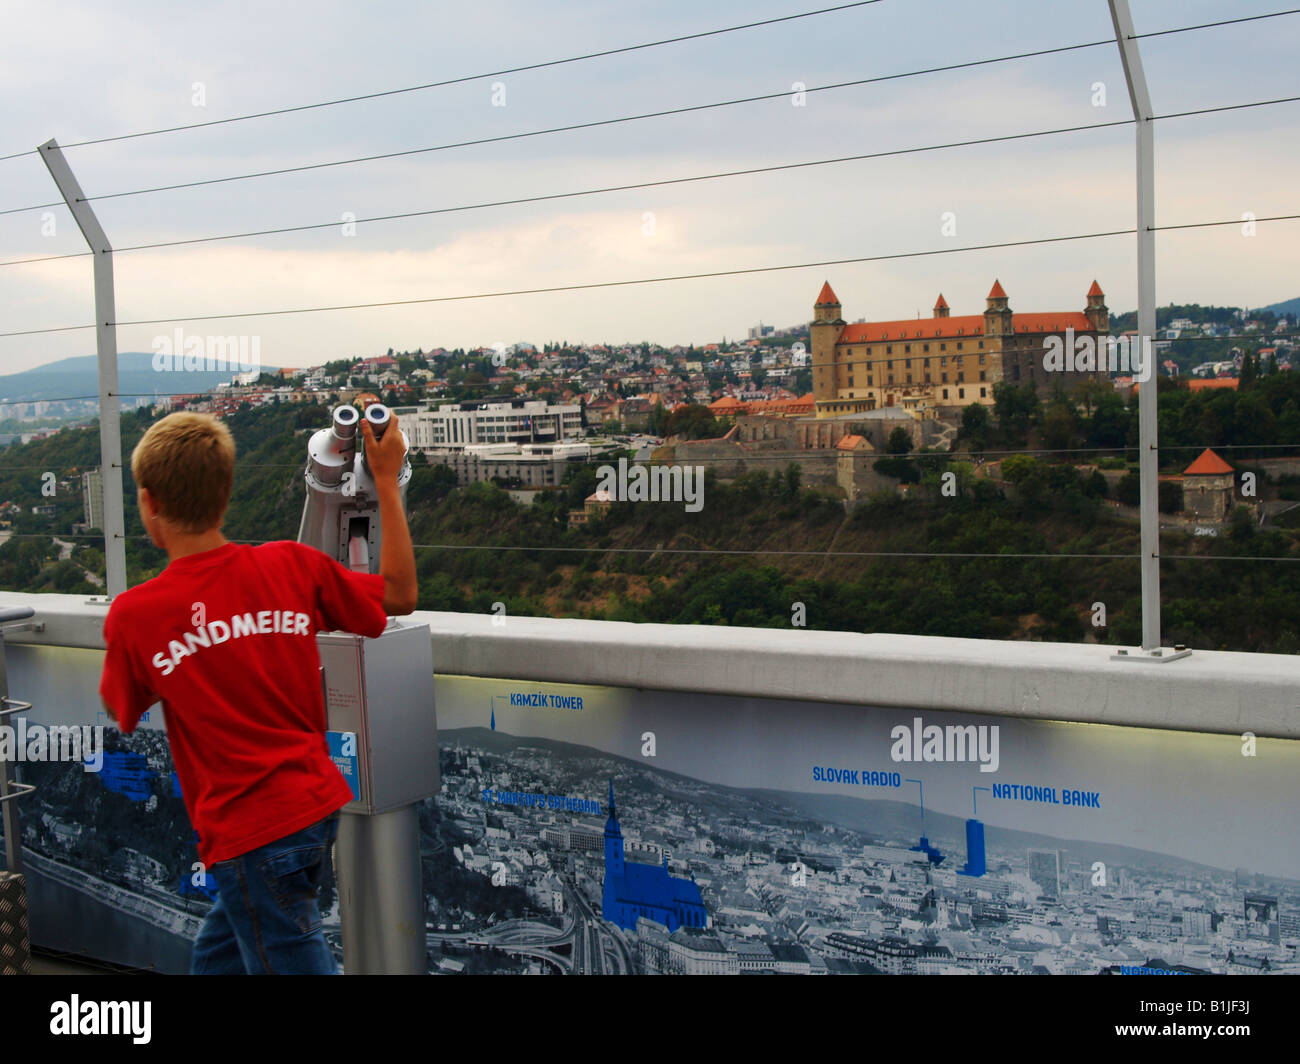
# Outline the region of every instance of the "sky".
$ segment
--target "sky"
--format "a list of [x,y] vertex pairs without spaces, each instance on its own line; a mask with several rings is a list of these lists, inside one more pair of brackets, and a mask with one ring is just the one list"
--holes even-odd
[[[211,320],[210,315],[451,297],[856,259],[1127,229],[1135,224],[1133,127],[1126,126],[389,221],[343,221],[663,180],[1131,119],[1132,113],[1104,0],[882,0],[840,11],[609,56],[296,113],[66,149],[69,163],[89,196],[450,144],[779,92],[777,99],[276,176],[99,200],[93,207],[115,247],[330,222],[329,228],[115,254],[116,321],[186,320],[118,328],[119,351],[148,351],[172,333],[258,336],[264,364],[302,366],[396,350],[532,341],[702,343],[743,336],[758,321],[780,327],[808,321],[821,282],[830,280],[848,321],[926,316],[941,291],[955,314],[978,313],[995,277],[1017,311],[1079,310],[1095,277],[1115,313],[1136,307],[1135,243],[1132,235],[645,284],[316,313]],[[0,56],[0,156],[32,149],[52,138],[66,144],[464,77],[815,10],[835,0],[726,0],[619,5],[575,2],[434,5],[414,2],[184,5],[138,0],[105,5],[56,1],[10,4]],[[1298,102],[1156,122],[1156,225],[1176,225],[1295,213]],[[1292,96],[1300,15],[1147,38],[1139,42],[1156,115]],[[1273,221],[1244,236],[1240,224],[1157,234],[1157,302],[1258,306],[1298,296],[1296,221]],[[0,333],[88,324],[95,319],[89,258],[0,266]],[[0,262],[86,250],[66,208],[0,214]],[[1262,1],[1132,0],[1138,34],[1283,9]],[[0,374],[95,351],[89,330],[0,338]],[[0,160],[0,211],[60,199],[40,157]],[[1098,47],[796,95],[808,88],[1109,39]]]

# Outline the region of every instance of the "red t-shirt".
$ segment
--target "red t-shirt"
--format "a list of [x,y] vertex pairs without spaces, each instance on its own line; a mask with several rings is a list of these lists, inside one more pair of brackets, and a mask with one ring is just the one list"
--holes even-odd
[[316,631],[346,631],[377,638],[386,626],[381,575],[351,572],[317,549],[288,540],[253,546],[232,544],[173,560],[160,575],[115,597],[103,625],[107,651],[99,691],[125,734],[134,730],[145,709],[159,700],[187,812],[197,834],[200,859],[208,865],[235,857],[311,825],[353,800],[350,787],[329,757]]

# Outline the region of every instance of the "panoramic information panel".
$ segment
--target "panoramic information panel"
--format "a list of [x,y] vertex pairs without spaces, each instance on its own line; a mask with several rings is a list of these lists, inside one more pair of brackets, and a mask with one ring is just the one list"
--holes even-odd
[[[429,971],[451,973],[1011,973],[1268,972],[1284,969],[1300,938],[1300,852],[1285,799],[1300,768],[1300,742],[914,710],[439,676],[437,684],[442,793],[419,808]],[[124,738],[109,727],[87,748],[99,771],[68,763],[24,762],[25,777],[40,786],[23,818],[34,942],[118,962],[183,973],[210,897],[156,710],[136,734]],[[319,905],[327,937],[341,958],[337,895],[327,886]]]

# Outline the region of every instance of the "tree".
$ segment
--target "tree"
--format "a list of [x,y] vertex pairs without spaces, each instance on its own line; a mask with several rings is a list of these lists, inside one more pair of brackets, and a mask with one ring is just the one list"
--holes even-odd
[[1255,534],[1255,522],[1253,514],[1250,508],[1243,506],[1236,506],[1231,512],[1229,520],[1229,537],[1236,542],[1246,542],[1252,539]]
[[981,449],[985,446],[990,425],[990,419],[987,406],[977,403],[973,403],[966,406],[962,412],[959,437],[971,440],[976,449]]
[[689,440],[717,438],[723,431],[708,407],[697,404],[691,404],[677,407],[668,418],[665,435],[679,435]]
[[669,417],[668,413],[661,399],[657,399],[648,421],[647,432],[655,436],[662,436],[666,434]]
[[1249,353],[1244,356],[1239,378],[1239,391],[1243,391],[1254,384],[1258,376],[1258,367],[1254,356]]
[[782,495],[786,501],[792,501],[798,497],[801,485],[801,466],[795,462],[786,467],[783,477],[784,482]]
[[1042,420],[1041,433],[1043,442],[1048,449],[1057,450],[1067,450],[1074,444],[1077,432],[1077,416],[1067,402],[1053,402]]
[[1158,510],[1162,513],[1171,514],[1179,512],[1183,506],[1183,492],[1182,485],[1176,481],[1162,480],[1158,482]]
[[1001,468],[1002,478],[1011,484],[1019,484],[1029,477],[1036,475],[1039,465],[1036,458],[1026,455],[1011,455],[1002,461]]
[[1106,380],[1093,377],[1089,377],[1077,384],[1073,390],[1073,397],[1083,407],[1085,417],[1091,417],[1095,406],[1106,397],[1115,395],[1113,386]]
[[1090,497],[1097,498],[1106,498],[1109,491],[1108,482],[1100,470],[1094,469],[1084,484],[1084,493]]
[[892,430],[886,444],[886,453],[893,455],[905,455],[911,452],[913,448],[911,436],[904,427],[900,426]]
[[1112,390],[1109,394],[1099,396],[1096,400],[1095,407],[1087,433],[1088,443],[1093,446],[1108,447],[1122,447],[1126,441],[1131,418],[1122,398]]
[[1040,403],[1036,392],[1032,385],[1017,386],[1005,380],[994,385],[994,411],[1000,431],[1008,438],[1023,438],[1027,433],[1032,420],[1036,418],[1039,412]]
[[1132,470],[1119,480],[1116,486],[1115,496],[1120,503],[1130,506],[1137,506],[1140,501],[1140,479],[1138,474]]

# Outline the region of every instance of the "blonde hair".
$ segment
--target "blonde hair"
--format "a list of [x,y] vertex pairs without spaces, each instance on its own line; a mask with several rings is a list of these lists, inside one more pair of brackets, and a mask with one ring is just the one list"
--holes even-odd
[[131,457],[131,471],[137,486],[148,490],[158,505],[161,514],[187,533],[200,533],[219,526],[228,504],[233,483],[235,445],[228,428],[219,420],[209,415],[183,411],[170,414],[150,427],[135,448]]

